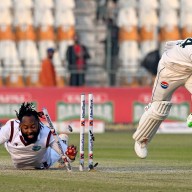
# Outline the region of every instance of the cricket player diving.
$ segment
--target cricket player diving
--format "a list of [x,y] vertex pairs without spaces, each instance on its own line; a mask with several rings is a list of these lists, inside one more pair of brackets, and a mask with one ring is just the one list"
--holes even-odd
[[[20,169],[46,169],[48,168],[58,161],[59,163],[63,163],[62,158],[64,158],[58,145],[55,140],[50,128],[41,122],[40,118],[43,118],[43,112],[37,112],[34,108],[33,103],[26,103],[22,103],[18,113],[16,110],[17,118],[7,121],[5,125],[0,128],[0,144],[4,144],[5,147],[9,153],[11,157],[14,167]],[[61,145],[67,157],[70,162],[74,161],[77,153],[75,145],[67,146],[61,139]],[[65,142],[68,143],[68,141]]]
[[[136,153],[138,157],[142,158],[146,158],[148,154],[147,145],[152,139],[156,133],[160,125],[167,117],[170,111],[172,105],[171,100],[173,94],[178,87],[184,86],[192,95],[192,38],[188,38],[184,40],[170,41],[165,43],[165,49],[163,53],[158,65],[158,70],[156,78],[154,83],[152,92],[151,101],[145,109],[145,111],[141,117],[137,128],[133,136],[134,141],[135,139],[135,144],[134,148]],[[192,121],[192,115],[188,115],[187,122]]]

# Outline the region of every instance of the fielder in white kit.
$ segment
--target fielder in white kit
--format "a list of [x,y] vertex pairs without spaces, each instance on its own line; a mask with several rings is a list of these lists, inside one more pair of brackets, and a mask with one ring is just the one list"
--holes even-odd
[[[62,155],[58,146],[50,130],[50,128],[43,124],[40,120],[43,116],[43,112],[37,112],[34,108],[33,103],[22,103],[18,113],[16,110],[17,119],[12,119],[8,121],[5,125],[0,128],[0,144],[4,144],[5,147],[11,156],[12,161],[15,168],[24,169],[46,169],[53,165],[56,161],[62,162]],[[68,146],[61,141],[61,143],[63,150],[71,161],[75,160],[76,154],[77,154],[76,147],[72,145]]]
[[184,40],[172,41],[165,43],[165,50],[159,62],[158,68],[158,72],[153,87],[151,101],[145,109],[145,111],[141,117],[139,124],[136,131],[133,135],[133,139],[135,140],[135,144],[134,148],[136,153],[138,157],[142,158],[146,158],[148,153],[147,149],[147,145],[155,135],[162,121],[166,119],[168,115],[172,105],[171,100],[173,94],[178,87],[184,86],[192,95],[192,38],[188,38]]

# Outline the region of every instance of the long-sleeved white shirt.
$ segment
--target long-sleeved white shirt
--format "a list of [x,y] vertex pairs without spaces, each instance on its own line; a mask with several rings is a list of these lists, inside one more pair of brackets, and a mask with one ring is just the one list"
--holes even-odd
[[4,143],[7,150],[11,156],[13,163],[16,168],[40,168],[42,167],[44,162],[47,162],[49,166],[51,160],[50,159],[50,147],[54,149],[57,152],[60,157],[62,155],[61,154],[58,146],[54,139],[53,135],[50,130],[46,125],[42,124],[38,138],[36,142],[28,145],[24,139],[20,130],[19,125],[20,121],[12,119],[14,120],[9,120],[5,125],[0,128],[0,144]]

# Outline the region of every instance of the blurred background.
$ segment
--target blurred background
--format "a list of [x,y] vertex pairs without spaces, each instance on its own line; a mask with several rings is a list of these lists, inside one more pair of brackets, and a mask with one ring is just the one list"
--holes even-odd
[[[46,56],[46,50],[49,48],[54,48],[55,52],[53,60],[57,77],[57,86],[66,86],[70,85],[69,81],[70,75],[77,72],[69,69],[67,57],[67,50],[69,46],[74,44],[74,35],[78,35],[80,43],[86,46],[90,56],[87,60],[87,64],[86,69],[78,73],[85,74],[85,86],[151,86],[156,72],[157,62],[162,52],[165,41],[171,40],[182,39],[191,36],[192,30],[192,19],[191,2],[188,0],[86,0],[5,0],[0,2],[0,73],[1,85],[14,87],[31,86],[39,86],[38,79],[42,61]],[[148,58],[148,64],[145,63]]]
[[[54,120],[59,121],[66,121],[79,118],[79,101],[81,92],[91,92],[95,95],[97,119],[113,124],[120,123],[137,123],[143,110],[143,106],[150,101],[150,97],[152,85],[157,72],[158,62],[163,51],[163,47],[166,41],[172,40],[183,39],[192,35],[192,4],[190,0],[77,0],[5,0],[0,2],[0,85],[2,89],[0,96],[0,115],[2,120],[13,116],[15,107],[14,103],[18,104],[24,101],[34,101],[40,109],[44,104],[51,110],[51,114]],[[190,95],[183,90],[181,90],[172,98],[176,104],[170,120],[178,120],[183,122],[190,111]],[[54,51],[53,58],[50,60],[55,72],[56,83],[51,88],[46,88],[40,82],[40,76],[42,64],[47,57],[47,49]],[[43,71],[44,76],[49,72]],[[68,117],[66,114],[67,109]]]

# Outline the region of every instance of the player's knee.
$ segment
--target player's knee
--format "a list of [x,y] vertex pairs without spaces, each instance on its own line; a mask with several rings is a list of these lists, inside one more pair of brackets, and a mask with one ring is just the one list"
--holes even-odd
[[151,115],[155,116],[153,117],[162,120],[166,118],[169,114],[172,104],[170,101],[154,101],[151,105]]
[[140,120],[139,125],[136,131],[133,136],[133,139],[140,141],[146,140],[150,141],[155,134],[161,123],[168,115],[172,105],[171,102],[167,101],[156,101],[152,103],[151,103],[146,109],[145,113],[142,116]]

